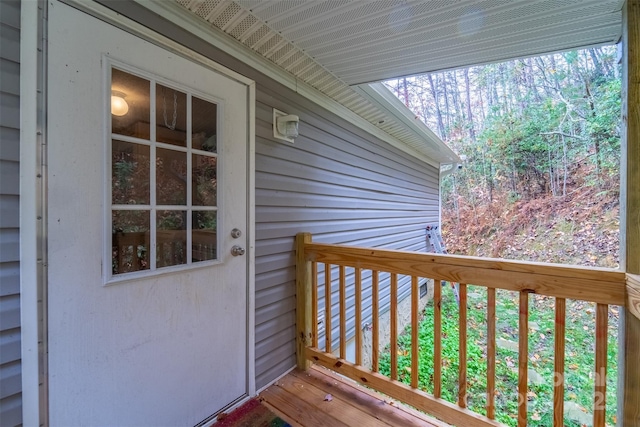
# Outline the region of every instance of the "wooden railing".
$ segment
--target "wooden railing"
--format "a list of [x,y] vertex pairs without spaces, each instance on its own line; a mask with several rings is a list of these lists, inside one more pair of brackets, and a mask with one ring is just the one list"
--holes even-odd
[[[605,426],[608,319],[609,305],[625,306],[625,273],[617,271],[436,254],[362,248],[312,243],[311,234],[303,233],[297,236],[297,282],[298,366],[304,369],[312,362],[333,370],[436,417],[448,423],[463,426],[497,426],[495,397],[496,385],[496,289],[519,292],[518,350],[518,404],[517,423],[519,427],[527,425],[529,294],[537,294],[555,298],[555,336],[554,369],[556,378],[565,378],[565,336],[566,298],[596,303],[595,344],[595,375],[593,426]],[[467,283],[487,288],[487,395],[486,416],[467,409]],[[459,282],[459,385],[457,405],[442,399],[442,336],[441,281]],[[397,284],[399,275],[411,277],[411,349],[410,386],[397,381]],[[390,354],[391,377],[378,373],[379,277],[382,271],[390,277],[390,321],[391,325]],[[419,298],[419,279],[434,279],[434,349],[418,348]],[[362,366],[362,275],[365,270],[370,273],[373,353],[371,370]],[[355,363],[346,360],[346,267],[353,271],[355,286]],[[419,351],[433,351],[433,395],[418,389]],[[331,266],[338,268],[340,338],[338,350],[334,348],[332,335]],[[318,265],[324,273],[324,349],[318,347]],[[564,381],[554,381],[554,426],[563,426]]]

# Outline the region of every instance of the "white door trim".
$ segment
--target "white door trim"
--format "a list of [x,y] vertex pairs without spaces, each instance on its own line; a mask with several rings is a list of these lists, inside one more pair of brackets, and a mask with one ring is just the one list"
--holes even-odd
[[43,70],[40,65],[46,52],[38,52],[41,41],[40,1],[21,1],[20,59],[20,203],[20,300],[22,399],[22,411],[23,425],[27,427],[39,426],[42,418],[46,421],[46,381],[40,386],[44,369],[41,365],[39,337],[47,335],[41,320],[45,317],[42,312],[44,305],[38,304],[44,284],[42,269],[46,270],[46,264],[43,259],[39,259],[39,248],[46,240],[46,236],[39,235],[43,229],[45,208],[44,204],[43,183],[44,178],[43,169],[43,134],[38,130],[44,128],[39,111],[44,104],[44,99],[38,95]]

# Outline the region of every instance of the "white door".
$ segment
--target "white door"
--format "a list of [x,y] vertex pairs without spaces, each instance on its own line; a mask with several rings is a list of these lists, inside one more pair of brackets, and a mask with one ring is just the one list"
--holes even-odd
[[172,426],[197,424],[248,395],[251,380],[248,376],[248,256],[241,250],[247,247],[247,171],[249,110],[247,85],[57,2],[49,2],[48,65],[48,372],[49,414],[51,426]]

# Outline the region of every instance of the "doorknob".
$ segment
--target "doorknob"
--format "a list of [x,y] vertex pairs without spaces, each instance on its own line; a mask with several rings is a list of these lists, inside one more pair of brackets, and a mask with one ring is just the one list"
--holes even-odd
[[234,245],[231,249],[231,254],[234,256],[241,256],[245,254],[245,250],[243,247],[236,245]]

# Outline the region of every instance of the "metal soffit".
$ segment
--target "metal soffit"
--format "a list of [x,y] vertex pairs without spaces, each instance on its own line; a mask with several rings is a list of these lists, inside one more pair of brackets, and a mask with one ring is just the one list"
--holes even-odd
[[623,0],[431,0],[425,1],[371,0],[175,0],[178,4],[292,75],[343,105],[398,140],[438,162],[446,163],[452,161],[450,152],[433,133],[423,133],[424,127],[408,125],[405,120],[396,120],[398,106],[382,103],[380,97],[374,99],[356,86],[396,77],[494,62],[589,46],[615,43],[620,39]]

